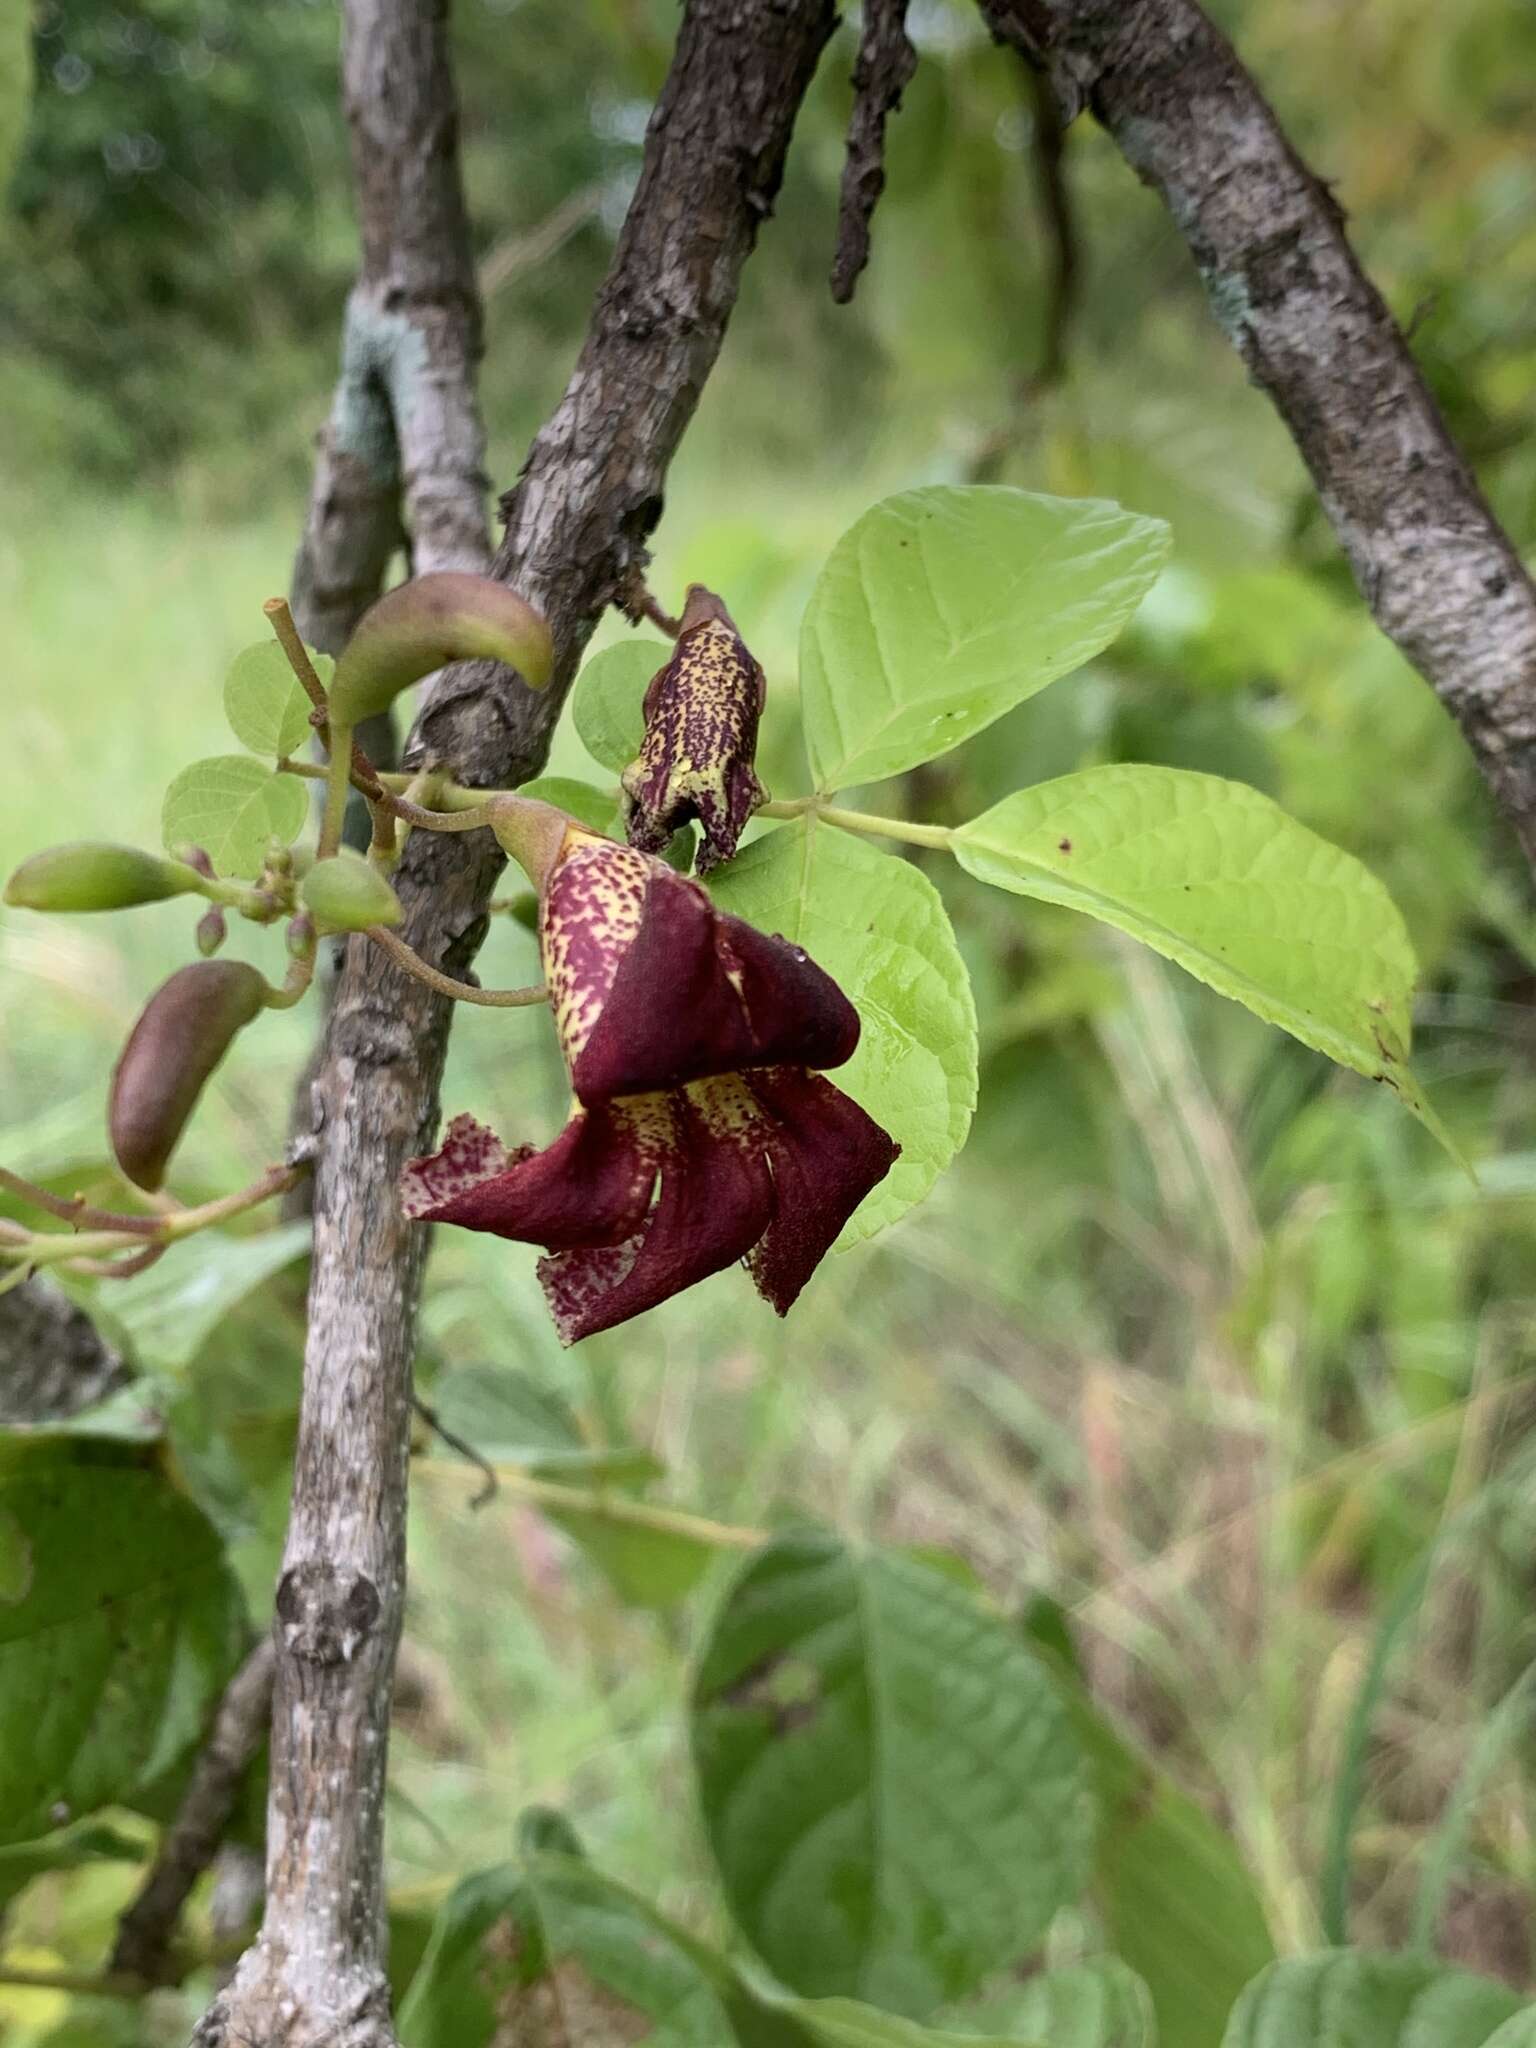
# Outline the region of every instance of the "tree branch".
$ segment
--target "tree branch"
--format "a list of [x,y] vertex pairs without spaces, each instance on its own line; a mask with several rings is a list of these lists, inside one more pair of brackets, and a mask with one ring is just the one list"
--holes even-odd
[[152,1867],[121,1920],[107,1974],[133,1977],[150,1986],[166,1979],[169,1948],[185,1901],[197,1879],[212,1861],[233,1813],[243,1774],[258,1750],[268,1723],[276,1658],[270,1637],[256,1646],[228,1686],[176,1817],[163,1835]]
[[1536,865],[1536,590],[1443,423],[1403,336],[1350,247],[1337,201],[1298,158],[1230,44],[1192,0],[978,0],[995,37],[1047,66],[1065,109],[1088,103],[1143,181],[1158,191],[1191,248],[1219,322],[1291,431],[1373,616],[1456,716],[1483,775]]
[[917,53],[905,30],[908,0],[865,0],[858,53],[853,74],[854,96],[840,196],[837,241],[831,277],[832,298],[841,305],[852,301],[857,279],[869,261],[872,220],[885,183],[884,156],[885,127],[917,67]]
[[[293,1505],[278,1596],[267,1903],[262,1932],[196,2036],[203,2048],[249,2039],[295,2048],[388,2048],[381,1809],[389,1704],[402,1605],[411,1364],[425,1233],[403,1221],[394,1189],[400,1169],[433,1135],[451,1006],[365,941],[353,941],[332,1012],[317,1087],[316,1244]],[[512,785],[538,771],[586,638],[635,564],[660,513],[665,474],[721,343],[745,261],[777,191],[792,124],[833,21],[831,0],[689,0],[669,77],[651,121],[639,185],[565,398],[533,446],[522,480],[505,501],[509,527],[494,568],[549,618],[557,650],[556,681],[537,694],[497,664],[466,664],[441,676],[419,725],[414,751],[476,786]],[[485,907],[501,862],[488,834],[412,834],[395,877],[407,944],[461,980],[486,926]]]

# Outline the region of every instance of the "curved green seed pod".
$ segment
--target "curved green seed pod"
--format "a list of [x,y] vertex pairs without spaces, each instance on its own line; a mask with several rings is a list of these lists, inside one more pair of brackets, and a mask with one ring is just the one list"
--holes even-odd
[[202,960],[182,968],[168,979],[150,1000],[133,1028],[113,1075],[108,1106],[109,1137],[120,1168],[130,1181],[149,1192],[161,1187],[166,1166],[203,1087],[238,1032],[262,1010],[268,990],[266,980],[254,967],[234,961]]
[[14,871],[5,886],[3,900],[8,905],[46,912],[86,912],[109,911],[168,898],[195,890],[200,877],[190,865],[111,843],[75,842],[50,848],[31,857]]
[[386,878],[355,851],[343,848],[336,856],[317,862],[304,877],[299,892],[306,909],[323,926],[342,931],[362,930],[372,925],[392,926],[400,922],[404,912],[398,898]]
[[339,657],[327,697],[332,727],[351,728],[386,709],[400,691],[452,660],[493,657],[515,667],[529,684],[540,689],[548,683],[554,659],[549,629],[542,616],[513,592],[491,579],[453,570],[428,573],[391,590],[365,613]]

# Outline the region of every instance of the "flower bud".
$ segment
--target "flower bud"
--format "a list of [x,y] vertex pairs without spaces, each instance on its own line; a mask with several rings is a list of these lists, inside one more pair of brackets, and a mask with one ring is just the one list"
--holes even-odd
[[702,585],[690,586],[673,656],[651,681],[644,699],[645,728],[640,754],[621,774],[629,843],[646,853],[661,853],[679,827],[696,818],[703,832],[696,865],[702,874],[732,856],[751,816],[768,799],[753,766],[765,690],[764,672],[747,649],[722,601]]
[[404,913],[396,894],[384,876],[357,853],[344,847],[333,857],[318,861],[303,879],[299,893],[306,908],[319,923],[334,930],[361,930],[373,925],[391,926],[399,923]]
[[314,951],[317,937],[314,919],[306,912],[297,915],[290,920],[285,931],[285,943],[289,955],[296,960],[307,959]]
[[227,922],[222,910],[216,906],[209,909],[198,922],[195,933],[195,939],[199,953],[205,958],[210,957],[222,947],[227,937]]
[[108,911],[172,897],[195,889],[197,877],[188,865],[131,848],[106,843],[78,842],[47,849],[24,862],[10,877],[3,894],[7,905],[51,912],[85,912]]
[[113,1151],[126,1178],[150,1192],[160,1188],[168,1162],[203,1087],[235,1037],[263,1008],[268,985],[257,969],[239,962],[199,961],[180,969],[155,993],[136,1022],[114,1072],[109,1099],[108,1127]]
[[554,663],[550,630],[542,616],[513,592],[492,579],[454,571],[439,571],[420,576],[390,591],[365,613],[338,659],[327,699],[332,724],[349,728],[385,710],[400,691],[450,661],[480,657],[496,658],[517,669],[533,688],[546,686]]

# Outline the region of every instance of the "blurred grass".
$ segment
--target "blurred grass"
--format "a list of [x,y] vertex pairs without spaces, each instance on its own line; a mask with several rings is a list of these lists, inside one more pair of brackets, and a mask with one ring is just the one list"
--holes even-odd
[[[1528,1324],[1536,1283],[1529,1021],[1516,959],[1472,951],[1485,873],[1472,851],[1472,881],[1410,913],[1442,963],[1424,1018],[1422,1068],[1483,1171],[1473,1190],[1383,1095],[1340,1075],[1126,944],[941,875],[977,973],[987,1054],[977,1136],[929,1203],[880,1243],[832,1261],[783,1325],[730,1273],[632,1326],[563,1354],[553,1340],[525,1248],[441,1232],[424,1317],[429,1362],[510,1364],[571,1399],[596,1437],[641,1442],[667,1464],[666,1498],[739,1525],[810,1512],[886,1540],[958,1549],[1009,1608],[1046,1589],[1072,1608],[1098,1697],[1147,1736],[1241,1842],[1283,1945],[1316,1944],[1331,1812],[1352,1714],[1392,1592],[1434,1547],[1429,1587],[1389,1661],[1363,1752],[1350,1927],[1380,1942],[1412,1931],[1421,1865],[1445,1891],[1437,1937],[1460,1958],[1528,1982],[1532,1861],[1528,1730],[1482,1756],[1463,1811],[1455,1802],[1468,1742],[1531,1661],[1536,1539],[1524,1438],[1536,1386]],[[414,1489],[411,1608],[394,1753],[391,1852],[397,1883],[420,1896],[507,1852],[517,1810],[538,1799],[565,1805],[612,1867],[694,1920],[711,1910],[687,1787],[682,1708],[691,1625],[709,1595],[659,1618],[629,1611],[558,1531],[507,1496],[472,1514],[473,1472],[432,1458]],[[156,842],[160,790],[188,757],[230,747],[218,704],[225,662],[260,631],[259,601],[284,583],[292,524],[285,514],[219,527],[148,497],[5,518],[0,567],[12,676],[12,741],[0,772],[0,863],[81,831]],[[115,919],[0,919],[0,1145],[31,1170],[98,1157],[100,1108],[114,1051],[148,989],[190,953],[192,911],[174,902]],[[655,581],[665,591],[696,574],[727,586],[778,692],[770,780],[788,792],[798,771],[782,717],[799,608],[820,552],[879,482],[784,482],[724,519],[699,465],[675,493]],[[1158,648],[1179,605],[1164,591],[1121,667],[1071,679],[914,795],[944,808],[1011,759],[1071,766],[1138,699],[1196,642]],[[180,1167],[189,1190],[248,1178],[274,1153],[313,1021],[304,1011],[267,1018],[215,1080]],[[468,1010],[456,1028],[444,1109],[472,1106],[509,1136],[547,1137],[563,1115],[562,1077],[539,1023]],[[488,981],[528,979],[531,942],[498,920],[481,965]],[[1413,741],[1426,792],[1461,770],[1436,714]],[[1273,731],[1277,708],[1239,699],[1232,730]],[[1460,1830],[1448,1852],[1428,1852],[1442,1813]],[[254,955],[281,940],[247,931],[232,943]],[[581,773],[580,750],[563,738],[554,765]],[[1185,609],[1211,614],[1197,578]]]

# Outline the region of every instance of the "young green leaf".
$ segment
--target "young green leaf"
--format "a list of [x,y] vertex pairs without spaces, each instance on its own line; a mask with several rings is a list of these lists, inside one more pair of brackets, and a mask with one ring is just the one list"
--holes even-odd
[[165,1790],[205,1732],[207,1717],[247,1641],[243,1603],[212,1526],[134,1446],[63,1435],[0,1441],[0,1514],[23,1533],[29,1569],[0,1602],[0,1842],[26,1841],[58,1821],[113,1805],[162,1807]]
[[865,514],[837,543],[812,592],[802,625],[800,686],[807,741],[816,788],[824,792],[885,778],[943,754],[1102,649],[1119,633],[1155,581],[1171,545],[1167,526],[1102,500],[1050,497],[999,486],[928,486],[890,497]]
[[[226,718],[237,739],[254,754],[272,760],[295,755],[311,732],[309,699],[297,681],[282,650],[274,639],[249,646],[235,657],[224,680],[223,699]],[[326,656],[311,653],[312,658],[324,681],[332,665]]]
[[985,1976],[1027,1957],[1058,1909],[1076,1897],[1088,1873],[1092,1817],[1085,1759],[1049,1676],[1015,1632],[943,1576],[897,1553],[850,1550],[832,1535],[809,1531],[779,1537],[750,1559],[728,1592],[704,1648],[692,1703],[692,1743],[705,1827],[735,1920],[777,1977],[805,1997],[852,1996],[916,2019],[974,1991]]
[[592,783],[578,778],[559,776],[545,776],[522,786],[517,793],[521,796],[542,801],[568,813],[592,831],[608,836],[622,837],[622,827],[616,790],[604,791]]
[[1018,792],[955,832],[952,851],[969,872],[998,887],[1076,909],[1131,934],[1208,984],[1341,1064],[1386,1084],[1434,1128],[1432,1114],[1407,1066],[1416,963],[1402,918],[1381,883],[1359,861],[1297,823],[1267,797],[1246,785],[1171,767],[1116,765],[1089,769]]
[[303,829],[308,809],[305,784],[300,778],[273,772],[243,754],[204,758],[181,772],[167,790],[162,812],[162,838],[169,851],[191,844],[203,848],[220,874],[253,880],[261,871],[270,839],[289,844]]
[[578,736],[596,761],[617,772],[628,766],[639,755],[644,729],[643,701],[647,685],[669,659],[669,644],[656,640],[637,638],[621,641],[592,657],[581,671],[572,693],[572,716]]
[[1528,2022],[1530,2010],[1510,1987],[1412,1955],[1333,1950],[1317,1955],[1284,1959],[1272,1965],[1243,1992],[1232,2013],[1221,2048],[1493,2048],[1493,2043],[1522,2039],[1507,2026],[1518,2013]]
[[944,904],[930,881],[911,864],[808,816],[763,836],[710,877],[710,890],[721,907],[800,946],[837,981],[859,1012],[863,1030],[855,1058],[830,1076],[903,1146],[902,1156],[849,1222],[839,1243],[847,1245],[875,1234],[922,1199],[961,1146],[969,1128],[977,1087],[977,1030],[970,984]]

